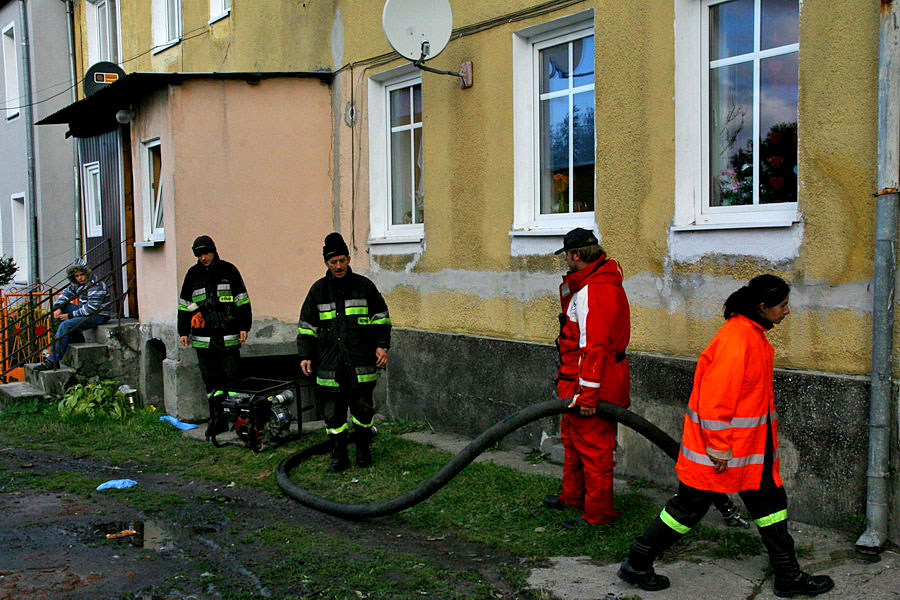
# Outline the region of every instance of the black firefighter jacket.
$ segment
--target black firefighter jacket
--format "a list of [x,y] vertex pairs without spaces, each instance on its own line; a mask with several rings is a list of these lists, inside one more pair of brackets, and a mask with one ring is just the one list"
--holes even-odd
[[[198,262],[190,268],[186,274],[180,293],[178,305],[178,336],[191,336],[191,345],[196,348],[220,350],[240,346],[239,331],[249,331],[252,323],[252,316],[250,300],[240,273],[234,265],[220,259],[216,253],[214,260],[208,268]],[[203,327],[192,327],[192,319],[198,311],[202,315]]]
[[318,385],[336,389],[345,378],[355,385],[377,381],[375,348],[389,349],[391,322],[385,301],[372,281],[348,269],[347,275],[337,279],[329,272],[312,285],[301,310],[298,326],[297,344],[300,360],[312,360]]

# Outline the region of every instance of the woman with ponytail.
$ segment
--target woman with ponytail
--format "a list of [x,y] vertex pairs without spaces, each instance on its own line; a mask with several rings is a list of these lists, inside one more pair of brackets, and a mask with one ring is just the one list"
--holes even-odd
[[760,275],[730,295],[724,303],[725,322],[700,356],[695,373],[693,388],[685,418],[681,448],[676,466],[679,490],[644,533],[632,543],[628,557],[619,568],[619,577],[650,592],[670,587],[668,578],[654,573],[653,562],[657,557],[701,521],[718,493],[738,493],[757,526],[774,570],[774,593],[781,598],[799,594],[814,595],[830,591],[834,585],[830,577],[810,575],[800,570],[787,524],[787,499],[779,472],[778,437],[778,418],[774,403],[774,349],[765,334],[791,313],[788,305],[790,288],[785,281],[775,275]]

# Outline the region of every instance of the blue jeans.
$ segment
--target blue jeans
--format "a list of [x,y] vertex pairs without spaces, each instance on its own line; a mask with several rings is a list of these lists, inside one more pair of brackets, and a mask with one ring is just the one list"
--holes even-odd
[[61,361],[67,350],[73,334],[93,328],[103,324],[109,321],[109,317],[105,315],[94,315],[86,317],[72,317],[71,315],[79,307],[71,305],[66,305],[63,309],[64,314],[70,315],[68,319],[61,321],[57,329],[55,339],[55,350],[51,351],[47,358],[48,362],[56,362]]

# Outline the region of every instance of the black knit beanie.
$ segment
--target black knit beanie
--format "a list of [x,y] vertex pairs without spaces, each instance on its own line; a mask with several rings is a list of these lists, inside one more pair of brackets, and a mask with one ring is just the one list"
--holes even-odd
[[197,257],[207,253],[216,253],[216,247],[214,241],[208,235],[201,235],[195,239],[192,245],[193,254]]
[[335,256],[341,255],[345,255],[349,256],[349,250],[343,238],[340,233],[332,232],[325,237],[323,249],[323,258],[326,261]]

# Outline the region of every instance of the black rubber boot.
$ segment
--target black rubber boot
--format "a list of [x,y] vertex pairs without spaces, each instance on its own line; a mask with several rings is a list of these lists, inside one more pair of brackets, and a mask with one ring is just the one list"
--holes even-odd
[[331,473],[337,473],[346,470],[349,465],[347,432],[331,435],[330,438],[332,447],[331,458],[327,471]]
[[652,566],[644,570],[636,570],[632,566],[627,558],[620,567],[617,574],[619,578],[626,582],[637,586],[646,591],[659,591],[667,588],[671,585],[669,579],[665,576],[656,574]]
[[370,446],[372,437],[370,428],[354,426],[354,438],[356,449],[356,465],[363,468],[371,466],[372,462]]
[[786,520],[772,525],[759,528],[762,540],[767,549],[772,567],[775,572],[774,583],[774,592],[776,596],[789,598],[798,595],[816,595],[830,591],[835,586],[833,581],[828,575],[812,576],[800,570],[794,548],[794,542],[788,531]]

